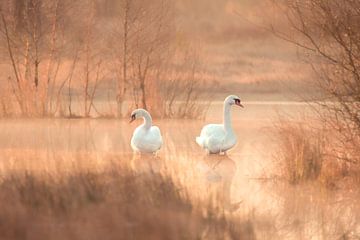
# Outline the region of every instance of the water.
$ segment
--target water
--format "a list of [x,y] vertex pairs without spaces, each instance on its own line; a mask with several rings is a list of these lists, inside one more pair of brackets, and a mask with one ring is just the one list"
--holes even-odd
[[164,140],[164,144],[156,159],[145,159],[132,156],[129,144],[132,132],[140,121],[130,124],[126,120],[104,119],[4,119],[0,120],[0,144],[1,168],[5,169],[11,165],[16,165],[18,161],[30,161],[25,165],[38,169],[48,169],[51,160],[68,161],[66,156],[76,154],[88,154],[97,157],[102,165],[108,159],[116,159],[120,156],[126,157],[133,168],[141,173],[170,171],[180,182],[190,187],[194,194],[204,198],[215,195],[228,214],[241,215],[251,220],[258,239],[341,239],[351,239],[360,236],[360,227],[359,220],[360,214],[359,193],[340,190],[328,190],[320,185],[312,184],[305,184],[294,186],[274,176],[277,165],[272,156],[276,153],[276,144],[271,135],[271,127],[280,115],[293,116],[310,115],[310,108],[304,104],[254,102],[246,104],[244,110],[233,106],[232,113],[234,129],[238,136],[238,145],[225,156],[208,156],[196,144],[194,140],[204,123],[222,122],[222,103],[214,103],[210,108],[207,118],[203,121],[193,120],[154,120],[154,124],[160,126]]

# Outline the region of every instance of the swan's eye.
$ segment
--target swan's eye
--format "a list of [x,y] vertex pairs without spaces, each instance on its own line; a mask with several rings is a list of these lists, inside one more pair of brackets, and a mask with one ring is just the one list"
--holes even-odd
[[240,99],[233,99],[235,100],[235,104],[240,104]]
[[135,120],[136,118],[136,114],[132,114],[131,117],[132,120]]

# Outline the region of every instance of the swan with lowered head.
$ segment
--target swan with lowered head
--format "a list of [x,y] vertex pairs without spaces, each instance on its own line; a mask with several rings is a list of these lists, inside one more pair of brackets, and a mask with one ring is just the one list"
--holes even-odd
[[160,129],[156,126],[152,126],[152,119],[150,115],[146,110],[142,109],[135,109],[131,114],[131,118],[130,123],[139,118],[144,118],[144,123],[137,127],[134,131],[133,135],[131,139],[131,146],[134,152],[147,153],[154,153],[160,149],[163,143],[161,134]]
[[223,124],[209,124],[203,127],[201,131],[200,136],[196,138],[196,143],[204,149],[210,154],[222,153],[226,154],[226,151],[230,149],[236,145],[237,139],[232,127],[231,120],[231,114],[230,110],[232,105],[237,105],[241,107],[245,107],[241,103],[241,101],[239,97],[235,95],[230,95],[225,99],[224,104],[224,109]]

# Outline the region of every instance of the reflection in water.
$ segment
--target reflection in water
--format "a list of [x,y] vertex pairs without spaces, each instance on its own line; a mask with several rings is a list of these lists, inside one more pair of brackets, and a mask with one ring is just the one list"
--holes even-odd
[[231,187],[232,183],[236,170],[236,163],[230,158],[226,155],[219,155],[214,154],[210,155],[207,155],[202,158],[197,167],[200,170],[204,177],[205,183],[210,194],[214,197],[216,202],[225,209],[229,211],[235,211],[240,207],[240,202],[236,203],[231,203]]
[[140,174],[147,174],[160,173],[162,166],[163,161],[159,156],[152,154],[136,154],[134,153],[132,157],[131,163],[130,165],[131,169]]
[[282,204],[280,210],[277,210],[277,218],[273,217],[274,221],[279,227],[278,229],[282,230],[281,234],[289,238],[296,239],[360,239],[359,212],[358,194],[341,191],[336,192],[325,189],[321,186],[313,183],[311,184],[304,184],[303,186],[293,187],[286,186],[281,188],[274,186],[272,190],[276,191]]
[[248,112],[242,112],[238,119],[235,112],[234,131],[241,133],[240,143],[235,147],[230,156],[209,155],[203,156],[203,152],[195,143],[194,139],[203,123],[198,121],[157,120],[164,134],[164,147],[159,153],[161,157],[152,155],[131,155],[130,140],[133,128],[126,121],[112,120],[6,120],[1,121],[0,150],[0,170],[24,168],[39,171],[51,169],[66,169],[73,164],[86,168],[94,167],[101,168],[112,161],[130,165],[136,173],[146,175],[150,177],[154,174],[170,174],[180,189],[184,188],[182,184],[196,196],[202,194],[205,200],[213,201],[219,207],[225,209],[226,214],[244,219],[249,219],[258,239],[360,239],[360,213],[359,194],[355,187],[350,193],[347,189],[330,191],[310,183],[294,186],[277,179],[262,178],[262,173],[271,172],[273,165],[271,158],[273,142],[268,140],[260,127],[265,122],[250,120],[256,118]]

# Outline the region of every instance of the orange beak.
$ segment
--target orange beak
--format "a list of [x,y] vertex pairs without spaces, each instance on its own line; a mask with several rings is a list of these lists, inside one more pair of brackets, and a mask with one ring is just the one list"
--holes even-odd
[[240,103],[235,104],[239,106],[243,108],[245,107]]

